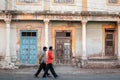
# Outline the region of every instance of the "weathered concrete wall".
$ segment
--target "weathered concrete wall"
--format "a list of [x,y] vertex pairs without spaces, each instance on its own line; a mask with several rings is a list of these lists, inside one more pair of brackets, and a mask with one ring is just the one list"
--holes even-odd
[[44,9],[43,5],[44,5],[43,1],[45,0],[39,0],[39,2],[37,3],[20,3],[19,0],[11,0],[11,10],[17,10],[29,12],[29,11],[32,12],[37,11],[41,11]]
[[120,6],[116,5],[112,5],[108,4],[107,0],[98,0],[100,1],[92,0],[87,0],[87,10],[90,11],[102,11],[115,12],[119,12],[120,8]]
[[[109,22],[88,22],[87,25],[87,54],[88,58],[90,56],[98,56],[96,57],[101,56],[102,56],[102,44],[103,46],[102,42],[103,38],[102,37],[103,35],[102,30],[102,26],[106,24],[111,24],[115,25],[115,23]],[[116,46],[116,51],[117,49],[117,44]],[[117,37],[116,38],[115,40],[117,41]],[[117,36],[117,32],[116,35]]]
[[75,34],[76,38],[76,53],[75,51],[77,57],[78,56],[82,56],[82,25],[80,23],[80,21],[78,27],[76,27],[76,36]]
[[[12,58],[16,58],[17,54],[18,44],[20,47],[20,30],[38,30],[38,50],[40,51],[44,45],[45,41],[44,39],[45,35],[45,27],[43,22],[41,21],[12,21],[11,24],[10,41],[10,47],[11,51],[10,51]],[[101,56],[102,54],[102,25],[107,24],[113,24],[115,23],[107,22],[88,22],[87,25],[87,42],[86,40],[87,46],[87,54],[88,58],[90,56]],[[52,32],[52,28],[53,26],[56,27],[60,28],[62,26],[68,27],[69,28],[70,26],[74,27],[75,31],[75,35],[73,35],[72,34],[72,38],[74,36],[75,37],[75,41],[74,45],[75,44],[74,48],[75,50],[74,52],[75,56],[82,56],[82,27],[81,22],[72,22],[72,25],[71,22],[61,21],[51,21],[49,25],[49,37],[48,35],[49,42],[49,46],[52,46],[52,38],[53,40]],[[5,26],[6,26],[4,21],[0,21],[0,30],[2,34],[0,34],[1,35],[0,44],[4,44],[1,46],[0,45],[1,52],[4,52],[5,53],[6,40],[4,36],[6,36],[6,30]],[[117,52],[117,42],[116,44],[116,54]],[[117,32],[116,31],[116,36],[117,36]],[[116,43],[117,41],[117,37],[116,38]]]
[[[54,1],[52,0],[46,0],[49,2],[47,2],[43,0],[39,0],[39,2],[37,3],[22,3],[18,1],[20,0],[10,0],[10,3],[9,1],[11,8],[10,6],[10,10],[17,10],[29,12],[40,11],[44,11],[47,7],[47,10],[54,11],[64,11],[62,12],[67,11],[82,11],[82,9],[86,6],[82,6],[85,4],[82,4],[82,0],[75,0],[74,3],[66,4],[68,3],[62,3],[64,4],[60,3],[54,3]],[[92,0],[87,0],[87,4],[86,8],[87,6],[87,11],[102,11],[115,12],[119,12],[120,8],[119,4],[115,4],[115,5],[108,4],[107,0],[98,0],[100,1]],[[0,5],[0,10],[4,10],[6,5],[5,4],[5,0],[1,0]]]
[[118,25],[116,28],[116,47],[115,45],[116,49],[116,53],[114,54],[118,55],[118,44],[119,46],[118,41]]
[[0,49],[0,54],[1,56],[5,56],[6,46],[6,26],[4,21],[0,21],[0,46],[1,44]]
[[62,4],[59,4],[55,3],[51,0],[50,1],[50,10],[53,11],[81,11],[82,9],[82,0],[74,0],[76,1],[72,4],[64,4],[66,3]]
[[[52,27],[56,27],[60,28],[62,26],[66,26],[67,25],[66,22],[62,21],[63,22],[59,21],[52,21],[51,23],[50,21],[49,30],[49,34],[48,32],[49,36],[48,35],[49,39],[48,37],[49,41],[49,46],[52,46],[52,37],[53,39],[52,34]],[[54,35],[54,37],[55,37],[55,36]],[[55,48],[55,47],[54,46],[54,48]]]
[[5,10],[6,5],[6,1],[5,3],[6,0],[0,0],[0,10]]
[[[72,22],[72,23],[68,21],[69,22],[61,21],[53,21],[55,22],[51,22],[50,26],[51,28],[50,27],[51,30],[49,32],[49,41],[50,41],[49,45],[52,45],[52,38],[53,38],[51,33],[52,33],[51,29],[52,30],[52,27],[57,27],[62,29],[64,25],[66,27],[67,27],[68,31],[70,29],[68,29],[70,26],[73,27],[75,30],[75,34],[71,36],[75,38],[74,41],[74,43],[72,43],[72,48],[73,46],[75,51],[72,53],[76,55],[74,56],[81,56],[82,54],[82,36],[81,38],[82,34],[81,29],[82,31],[81,26],[81,22]],[[75,47],[74,45],[75,43]],[[64,30],[64,29],[63,28],[63,30]],[[73,39],[72,40],[73,42]]]
[[53,0],[47,0],[51,2],[48,2],[47,6],[46,3],[44,0],[40,0],[40,2],[38,3],[20,3],[19,1],[15,0],[11,0],[10,3],[11,8],[9,9],[13,10],[17,10],[29,12],[30,11],[31,12],[38,11],[42,11],[46,8],[44,7],[50,7],[48,8],[52,11],[81,11],[82,9],[82,0],[75,0],[75,2],[71,4],[65,4],[67,3],[63,4],[58,4],[53,2]]
[[17,44],[16,46],[17,42],[17,30],[16,25],[13,24],[15,24],[13,20],[11,23],[10,34],[10,52],[12,60],[17,58]]
[[[38,53],[39,53],[41,49],[44,45],[44,26],[42,21],[13,21],[11,25],[11,35],[10,33],[11,37],[10,40],[11,40],[10,44],[12,45],[10,45],[12,58],[17,58],[15,57],[19,55],[20,47],[20,30],[37,30],[38,32]],[[18,49],[18,53],[17,55],[17,51]]]
[[[45,7],[47,7],[49,11],[50,8],[50,11],[82,11],[83,7],[84,7],[82,3],[82,0],[75,0],[75,2],[71,4],[67,4],[65,3],[61,4],[57,3],[54,3],[53,0],[48,0],[47,6],[46,3],[44,0],[39,0],[39,2],[37,3],[20,3],[19,0],[9,0],[10,8],[10,10],[17,10],[29,12],[40,11],[44,11]],[[92,0],[87,0],[87,11],[102,11],[115,12],[119,12],[120,8],[119,4],[114,5],[108,4],[107,0],[98,0],[100,1]],[[5,10],[6,6],[6,0],[1,0],[0,5],[0,10]]]
[[97,23],[93,22],[88,22],[87,25],[87,35],[86,33],[87,39],[87,43],[86,41],[87,45],[86,43],[87,49],[87,56],[94,55],[100,55],[102,52],[102,23],[96,22]]

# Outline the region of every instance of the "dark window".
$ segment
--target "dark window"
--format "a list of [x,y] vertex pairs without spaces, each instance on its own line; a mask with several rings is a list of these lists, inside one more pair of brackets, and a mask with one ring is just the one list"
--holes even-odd
[[26,33],[27,32],[22,32],[22,36],[27,36]]
[[113,39],[113,34],[107,34],[106,37],[106,39]]
[[56,32],[56,37],[70,37],[71,35],[71,33],[70,32],[66,32],[62,31],[64,32]]
[[65,32],[56,32],[56,37],[65,37]]
[[32,32],[32,36],[36,36],[36,32]]
[[66,37],[70,37],[71,36],[70,32],[66,32]]
[[107,41],[106,44],[106,46],[113,46],[113,41]]
[[22,36],[25,37],[36,37],[36,32],[22,32]]
[[32,35],[31,32],[27,32],[27,36],[31,36]]

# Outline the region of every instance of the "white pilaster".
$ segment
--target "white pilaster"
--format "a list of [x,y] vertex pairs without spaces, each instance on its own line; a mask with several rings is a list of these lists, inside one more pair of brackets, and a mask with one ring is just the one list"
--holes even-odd
[[82,58],[83,60],[87,60],[86,49],[86,26],[87,20],[82,20]]
[[5,60],[10,63],[11,62],[10,53],[10,28],[11,16],[10,15],[6,15],[5,21],[6,25],[6,53]]
[[45,46],[48,47],[48,31],[49,33],[48,29],[49,19],[47,17],[45,20],[44,18],[45,28]]
[[118,21],[118,52],[117,56],[120,61],[120,21]]

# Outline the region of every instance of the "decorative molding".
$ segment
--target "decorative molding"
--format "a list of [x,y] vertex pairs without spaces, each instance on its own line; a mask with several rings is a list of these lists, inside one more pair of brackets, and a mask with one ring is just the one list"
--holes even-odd
[[118,19],[118,17],[114,16],[89,16],[88,19],[90,21],[117,21]]
[[45,24],[48,24],[50,20],[47,18],[45,18],[44,21]]
[[51,18],[49,19],[54,20],[65,20],[68,21],[66,20],[73,21],[78,21],[82,20],[81,16],[77,16],[67,15],[54,15],[49,17]]

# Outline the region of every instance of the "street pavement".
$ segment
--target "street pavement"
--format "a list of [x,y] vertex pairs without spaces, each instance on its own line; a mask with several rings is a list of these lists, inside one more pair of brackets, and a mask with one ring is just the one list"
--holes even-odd
[[[120,80],[120,69],[84,69],[75,67],[67,66],[56,66],[54,67],[56,72],[59,76],[59,80]],[[36,73],[37,67],[30,67],[28,68],[23,68],[12,70],[0,70],[0,80],[41,80],[43,73],[43,71],[40,73],[38,78],[35,78],[34,75],[35,71]],[[51,73],[51,77],[47,77],[47,80],[55,80],[52,76],[52,75]]]

